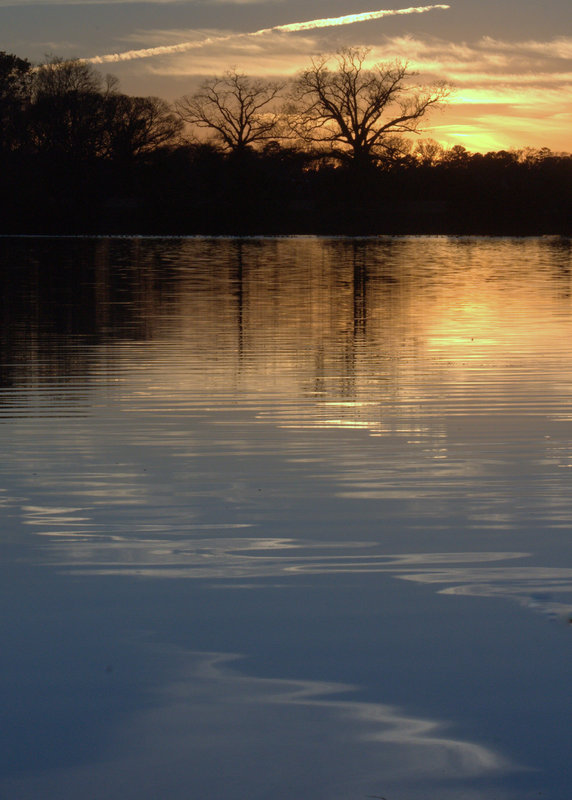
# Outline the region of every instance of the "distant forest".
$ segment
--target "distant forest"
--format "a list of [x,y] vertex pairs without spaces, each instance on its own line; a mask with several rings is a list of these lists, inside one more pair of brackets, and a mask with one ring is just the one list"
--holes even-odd
[[314,59],[290,86],[256,79],[231,71],[205,82],[198,91],[172,105],[156,97],[134,97],[121,93],[115,78],[103,76],[88,63],[54,58],[37,67],[15,55],[0,52],[0,234],[136,234],[176,235],[399,234],[572,235],[572,154],[534,148],[473,154],[460,145],[447,149],[418,133],[421,122],[432,107],[445,104],[450,90],[444,85],[412,90],[406,65],[396,61],[364,68],[367,51],[349,48],[329,58]]

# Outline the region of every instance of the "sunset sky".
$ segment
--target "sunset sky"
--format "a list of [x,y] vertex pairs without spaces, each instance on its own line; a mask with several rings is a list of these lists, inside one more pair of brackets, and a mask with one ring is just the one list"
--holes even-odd
[[[308,64],[312,56],[350,45],[370,47],[372,61],[405,58],[423,83],[442,78],[453,84],[456,90],[444,110],[433,114],[423,132],[447,146],[460,144],[475,152],[529,146],[572,152],[572,16],[568,0],[448,0],[403,14],[409,3],[359,0],[234,0],[151,0],[142,3],[135,0],[0,0],[0,48],[39,63],[48,54],[85,58],[163,47],[167,52],[98,64],[98,69],[117,75],[125,93],[161,96],[171,100],[193,91],[201,79],[234,66],[252,76],[289,77]],[[357,22],[296,30],[262,30],[325,18],[334,18],[382,9],[401,12]],[[185,43],[185,47],[169,52],[170,47]]]

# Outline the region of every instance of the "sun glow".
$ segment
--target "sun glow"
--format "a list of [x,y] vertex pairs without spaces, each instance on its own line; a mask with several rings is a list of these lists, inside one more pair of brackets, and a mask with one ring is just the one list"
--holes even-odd
[[[549,148],[555,152],[569,152],[572,115],[569,100],[569,87],[572,80],[572,37],[556,37],[551,40],[506,41],[486,36],[470,41],[451,41],[434,36],[402,34],[395,36],[380,36],[376,25],[364,25],[359,28],[359,36],[336,33],[336,37],[369,49],[368,63],[398,59],[407,61],[411,70],[422,76],[424,82],[445,81],[454,88],[444,107],[444,114],[431,114],[424,127],[423,135],[433,138],[446,148],[461,143],[470,151],[477,152],[533,146]],[[241,72],[257,77],[284,80],[304,66],[312,54],[332,51],[332,40],[324,30],[341,28],[394,16],[424,14],[432,11],[449,9],[447,4],[379,10],[282,24],[246,33],[190,30],[182,31],[157,30],[149,33],[151,47],[98,56],[88,59],[95,64],[129,62],[147,58],[146,67],[135,66],[124,76],[137,92],[142,72],[158,86],[156,93],[172,101],[180,95],[184,79],[186,92],[206,76],[217,74],[223,66],[238,65]]]

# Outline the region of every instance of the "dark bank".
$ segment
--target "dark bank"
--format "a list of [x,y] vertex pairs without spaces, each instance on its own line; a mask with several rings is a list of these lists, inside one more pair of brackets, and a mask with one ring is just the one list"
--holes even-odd
[[[431,139],[410,138],[429,107],[446,99],[446,89],[438,86],[424,95],[411,96],[406,123],[390,121],[382,146],[359,126],[344,138],[335,132],[326,140],[310,130],[301,110],[294,121],[289,110],[290,133],[284,133],[284,120],[266,109],[279,89],[231,72],[207,85],[218,103],[230,96],[233,104],[224,109],[244,117],[244,108],[235,104],[247,89],[256,96],[264,114],[248,117],[246,131],[223,131],[200,93],[174,107],[157,97],[131,97],[120,92],[114,78],[102,76],[87,63],[55,59],[39,68],[16,56],[0,52],[0,200],[3,206],[1,234],[231,234],[328,234],[569,235],[572,231],[572,155],[541,148],[472,154],[460,145],[447,150]],[[363,51],[349,49],[337,55],[337,74],[357,80],[365,75]],[[378,80],[405,81],[406,68],[380,64]],[[190,139],[184,131],[185,120],[206,129],[214,138]],[[310,82],[318,78],[323,65],[315,65],[300,77]]]

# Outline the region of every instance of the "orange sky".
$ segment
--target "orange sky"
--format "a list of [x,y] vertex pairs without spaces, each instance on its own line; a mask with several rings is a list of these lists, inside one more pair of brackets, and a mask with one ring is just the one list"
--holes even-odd
[[[542,6],[529,0],[521,0],[517,19],[505,0],[449,0],[451,4],[411,9],[404,3],[388,4],[382,10],[365,5],[363,0],[314,0],[311,7],[296,0],[236,0],[134,2],[130,0],[0,0],[0,49],[39,61],[48,51],[65,57],[87,57],[160,47],[156,55],[97,66],[118,76],[124,92],[140,94],[155,94],[171,100],[193,91],[203,78],[233,67],[256,76],[289,77],[308,64],[312,56],[346,46],[369,46],[372,60],[406,59],[421,81],[446,80],[456,88],[445,109],[432,115],[423,133],[449,147],[460,144],[473,151],[508,149],[512,147],[548,147],[556,151],[572,151],[572,35],[565,35],[569,28],[569,0],[549,0]],[[373,11],[379,16],[348,24],[345,17]],[[306,26],[306,21],[338,17],[338,25]]]

